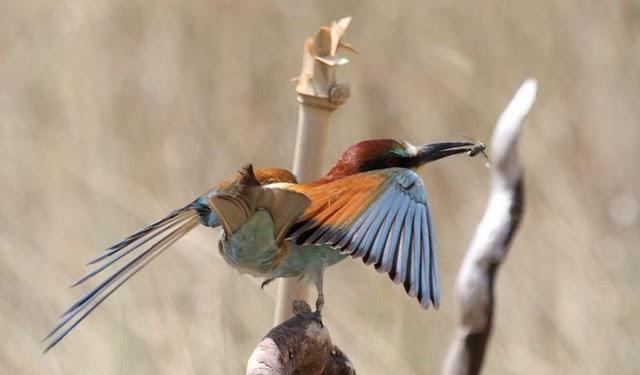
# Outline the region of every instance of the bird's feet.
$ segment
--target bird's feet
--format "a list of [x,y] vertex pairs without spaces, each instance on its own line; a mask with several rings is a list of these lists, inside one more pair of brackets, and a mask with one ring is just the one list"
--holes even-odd
[[321,265],[313,270],[312,274],[311,272],[312,279],[315,285],[317,293],[316,306],[316,314],[321,315],[322,308],[324,307],[323,279],[323,274],[324,266]]
[[269,279],[265,279],[261,284],[261,289],[264,289],[264,287],[271,283],[271,282],[276,279],[273,278],[267,278]]

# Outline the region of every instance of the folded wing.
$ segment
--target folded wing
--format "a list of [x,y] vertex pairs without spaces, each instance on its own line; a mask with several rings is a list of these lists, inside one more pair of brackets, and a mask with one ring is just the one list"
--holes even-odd
[[268,211],[273,221],[274,241],[279,244],[288,230],[309,205],[310,201],[305,195],[291,190],[261,185],[255,175],[252,166],[248,165],[240,170],[240,176],[237,182],[225,192],[209,197],[209,206],[214,210],[216,215],[219,219],[226,234],[230,236],[247,222],[257,209],[262,208]]

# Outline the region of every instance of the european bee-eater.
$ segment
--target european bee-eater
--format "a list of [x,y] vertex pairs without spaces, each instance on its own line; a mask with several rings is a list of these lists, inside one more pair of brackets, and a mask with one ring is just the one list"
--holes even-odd
[[324,302],[322,280],[324,268],[340,262],[349,255],[375,267],[380,272],[386,272],[395,283],[402,283],[407,293],[417,298],[423,307],[439,306],[439,279],[433,225],[425,188],[421,179],[413,170],[431,161],[466,152],[472,157],[484,148],[481,144],[469,142],[447,142],[415,146],[406,142],[382,139],[364,141],[349,147],[325,176],[312,183],[298,184],[292,173],[278,168],[253,169],[250,165],[190,203],[111,246],[89,263],[98,265],[72,285],[77,285],[94,276],[138,249],[139,253],[84,295],[67,310],[45,340],[49,341],[46,350],[54,346],[107,297],[164,250],[199,224],[214,228],[221,226],[223,230],[218,249],[227,263],[241,272],[266,279],[263,285],[276,278],[310,276],[316,286],[318,294],[316,309],[321,310]]

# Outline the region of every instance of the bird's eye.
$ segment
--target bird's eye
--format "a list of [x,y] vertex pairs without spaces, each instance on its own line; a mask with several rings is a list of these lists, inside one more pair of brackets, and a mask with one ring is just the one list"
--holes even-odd
[[385,161],[385,165],[391,167],[396,166],[398,161],[396,156],[394,155],[390,155],[386,157]]

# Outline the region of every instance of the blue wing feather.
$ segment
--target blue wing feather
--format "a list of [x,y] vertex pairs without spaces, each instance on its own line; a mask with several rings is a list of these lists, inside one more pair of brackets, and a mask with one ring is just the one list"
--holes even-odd
[[421,262],[423,254],[421,250],[422,246],[422,238],[423,234],[422,230],[425,214],[425,207],[418,205],[416,210],[417,211],[414,217],[413,228],[411,259],[411,268],[410,277],[408,280],[409,286],[407,289],[407,280],[405,280],[405,288],[410,296],[414,297],[418,295],[421,273],[420,274],[421,266]]
[[439,307],[440,297],[440,290],[439,275],[437,254],[436,247],[434,231],[435,232],[434,226],[429,208],[428,202],[426,202],[426,214],[429,239],[430,247],[429,251],[430,259],[431,292],[431,301],[435,308]]
[[413,228],[414,217],[417,209],[417,205],[410,205],[405,218],[405,222],[402,229],[402,233],[400,237],[400,241],[398,245],[398,252],[396,256],[396,261],[389,274],[391,278],[395,283],[399,283],[408,280],[409,274],[408,276],[411,259],[411,251],[413,250],[411,241],[413,236],[412,232]]
[[379,233],[383,220],[388,216],[386,208],[390,203],[392,199],[392,194],[388,191],[381,199],[378,205],[381,207],[376,207],[376,215],[374,220],[366,231],[366,233],[361,243],[360,244],[360,248],[355,252],[351,255],[357,258],[365,255],[370,251],[375,239]]
[[405,196],[400,195],[400,206],[396,214],[392,228],[386,242],[384,249],[384,253],[381,259],[379,259],[375,266],[378,272],[389,272],[391,269],[392,263],[398,252],[398,243],[399,245],[401,231],[404,225],[405,217],[411,201]]

